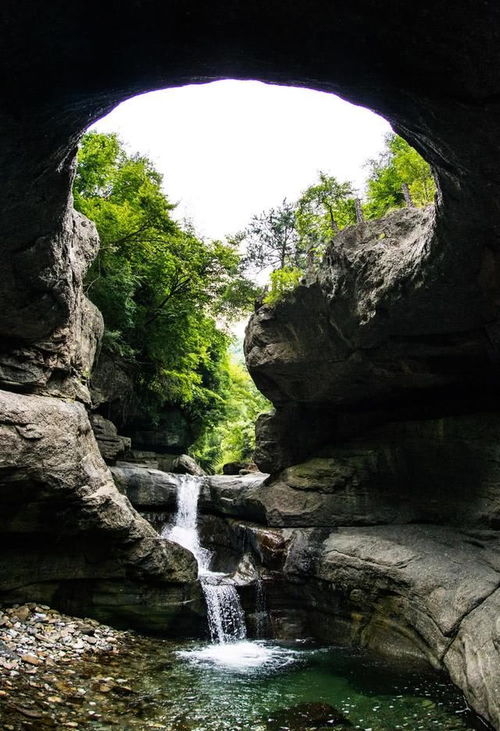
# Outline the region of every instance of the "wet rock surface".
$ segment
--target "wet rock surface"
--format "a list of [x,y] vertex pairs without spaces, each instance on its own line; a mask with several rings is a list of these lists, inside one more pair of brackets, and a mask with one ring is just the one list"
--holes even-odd
[[[158,512],[175,511],[179,481],[175,473],[164,471],[133,463],[120,462],[110,470],[120,493],[126,496],[137,509],[146,512],[156,509]],[[200,496],[198,505],[201,512],[225,515],[231,517],[264,518],[264,510],[257,501],[253,502],[250,498],[254,490],[262,485],[269,475],[252,471],[248,474],[239,476],[217,475],[203,476],[199,475],[201,484]]]
[[[265,584],[271,606],[276,603],[278,625],[280,621],[280,608],[288,607],[288,620],[295,615],[301,632],[310,632],[323,640],[347,642],[368,647],[388,656],[424,658],[436,667],[445,667],[472,705],[496,728],[500,725],[500,664],[497,627],[493,617],[498,609],[500,598],[500,535],[494,532],[459,533],[442,527],[415,525],[341,528],[333,532],[316,529],[297,529],[287,533],[286,555],[283,573],[285,584],[275,583],[277,577],[271,575]],[[301,610],[307,604],[307,613]]]

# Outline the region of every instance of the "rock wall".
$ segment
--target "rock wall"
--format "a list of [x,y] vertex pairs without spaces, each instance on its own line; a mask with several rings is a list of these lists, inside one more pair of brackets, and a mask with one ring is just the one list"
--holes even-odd
[[325,444],[358,435],[371,426],[387,422],[491,409],[500,387],[492,325],[486,318],[487,303],[472,272],[467,289],[463,281],[463,262],[446,250],[438,259],[431,255],[437,234],[433,207],[424,210],[405,209],[378,220],[345,229],[336,237],[316,271],[307,274],[303,283],[274,307],[260,306],[248,325],[245,343],[247,365],[258,387],[276,406],[275,414],[260,419],[256,461],[264,471],[273,471],[298,462]]
[[[193,556],[178,545],[159,540],[157,533],[132,507],[129,501],[118,492],[97,448],[84,406],[80,403],[47,397],[0,392],[0,480],[3,506],[0,518],[0,540],[3,558],[0,568],[0,597],[5,601],[31,600],[91,613],[105,619],[149,627],[159,625],[158,615],[162,616],[161,627],[165,630],[178,612],[198,602],[197,571]],[[152,595],[154,599],[145,604],[143,595]],[[167,598],[171,599],[171,606],[165,607]]]
[[437,666],[446,668],[474,708],[499,728],[500,656],[495,610],[500,600],[500,450],[499,380],[495,322],[496,295],[491,284],[491,261],[473,256],[467,268],[445,243],[438,258],[434,248],[441,235],[432,206],[424,210],[405,210],[346,229],[333,240],[322,262],[306,274],[300,286],[274,306],[258,307],[247,328],[245,349],[248,367],[258,387],[272,400],[276,410],[258,420],[256,462],[273,476],[245,496],[246,503],[264,512],[263,522],[283,536],[280,580],[268,582],[277,607],[295,618],[295,625],[330,640],[344,636],[380,651],[423,655]]
[[[118,492],[97,447],[86,409],[90,405],[89,378],[102,331],[102,316],[83,294],[83,278],[100,244],[93,223],[70,209],[61,222],[61,229],[53,235],[41,236],[5,262],[3,271],[8,285],[1,294],[2,303],[8,309],[15,299],[17,314],[8,324],[9,332],[0,342],[0,448],[0,542],[3,557],[0,567],[0,601],[40,601],[80,614],[93,615],[112,623],[167,631],[175,625],[177,631],[196,632],[203,611],[198,587],[195,558],[175,544],[161,541],[155,531]],[[109,457],[120,440],[108,430],[104,443]],[[21,285],[31,280],[27,290]]]

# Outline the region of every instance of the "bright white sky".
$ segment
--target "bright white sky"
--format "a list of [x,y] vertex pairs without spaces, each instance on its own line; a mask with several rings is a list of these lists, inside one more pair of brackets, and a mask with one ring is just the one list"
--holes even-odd
[[267,85],[259,82],[229,80],[200,85],[193,85],[146,94],[126,101],[92,128],[102,132],[117,132],[130,151],[148,155],[164,176],[164,187],[170,201],[180,203],[175,217],[191,219],[198,234],[210,238],[219,238],[243,229],[253,215],[280,204],[285,197],[292,201],[316,179],[319,169],[342,180],[351,180],[362,193],[366,173],[362,164],[382,150],[384,134],[391,129],[386,121],[367,110],[350,104],[332,95],[305,89]]

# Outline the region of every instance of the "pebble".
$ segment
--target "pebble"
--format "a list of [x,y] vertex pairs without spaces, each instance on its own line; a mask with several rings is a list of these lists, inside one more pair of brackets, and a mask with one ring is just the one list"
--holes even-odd
[[[90,666],[104,658],[119,654],[123,646],[130,642],[130,633],[113,629],[88,618],[82,619],[63,615],[47,606],[29,603],[0,609],[0,728],[8,731],[28,728],[37,730],[43,728],[83,728],[81,721],[81,706],[88,701],[88,689],[78,686],[77,672],[67,664],[82,668],[87,661]],[[115,696],[115,680],[102,677],[95,677],[97,692]],[[128,688],[118,687],[122,695],[132,691]]]

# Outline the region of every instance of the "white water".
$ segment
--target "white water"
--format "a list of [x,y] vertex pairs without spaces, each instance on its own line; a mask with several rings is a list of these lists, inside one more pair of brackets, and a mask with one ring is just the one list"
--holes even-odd
[[189,475],[178,475],[177,508],[173,525],[166,527],[162,533],[162,537],[180,544],[193,553],[197,561],[200,581],[206,599],[209,628],[212,642],[222,644],[243,640],[246,636],[246,629],[244,615],[240,600],[233,582],[223,574],[210,571],[211,552],[201,546],[197,525],[197,508],[202,479]]
[[200,578],[209,572],[209,566],[211,558],[211,552],[201,546],[197,526],[197,511],[201,482],[200,478],[189,475],[178,475],[177,500],[177,508],[173,525],[166,526],[162,532],[162,537],[180,544],[194,555],[197,561]]
[[230,643],[214,644],[194,649],[178,651],[176,654],[196,665],[245,674],[251,673],[256,670],[264,669],[273,671],[280,670],[287,666],[292,665],[300,661],[301,655],[299,651],[289,648],[280,647],[269,642],[257,641],[252,642],[244,640]]

